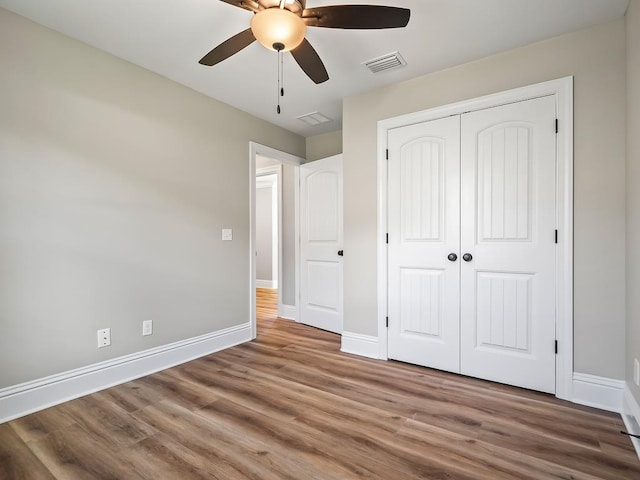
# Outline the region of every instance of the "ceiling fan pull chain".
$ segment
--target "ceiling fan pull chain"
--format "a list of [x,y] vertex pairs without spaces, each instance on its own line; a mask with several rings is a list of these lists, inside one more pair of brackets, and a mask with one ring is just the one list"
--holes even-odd
[[279,50],[277,53],[277,75],[278,79],[277,102],[277,112],[278,116],[281,112],[280,101],[280,91],[281,89],[280,84],[281,80],[280,73],[280,57],[281,53]]
[[280,96],[284,98],[284,57],[281,50],[278,54],[280,58],[280,71],[281,81]]
[[273,48],[277,51],[277,65],[278,85],[277,98],[278,96],[277,105],[277,113],[279,114],[281,113],[280,102],[280,97],[284,96],[284,87],[280,85],[283,84],[283,74],[284,76],[283,66],[282,53],[285,47],[282,43],[277,42],[273,44]]

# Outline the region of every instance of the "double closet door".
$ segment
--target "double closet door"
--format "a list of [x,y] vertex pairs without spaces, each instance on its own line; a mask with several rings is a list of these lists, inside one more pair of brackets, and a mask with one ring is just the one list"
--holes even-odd
[[389,132],[388,191],[388,313],[389,317],[388,350],[390,358],[457,373],[551,393],[555,392],[556,242],[556,97],[549,96],[398,128]]

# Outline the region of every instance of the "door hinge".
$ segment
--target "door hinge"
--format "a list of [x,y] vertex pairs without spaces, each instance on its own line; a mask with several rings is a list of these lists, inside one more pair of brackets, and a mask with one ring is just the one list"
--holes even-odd
[[389,235],[387,232],[386,237],[386,244],[390,243],[389,242]]
[[558,342],[559,341],[555,340],[555,354],[558,354]]
[[390,150],[386,149],[386,160],[389,160],[389,151]]
[[555,233],[555,244],[558,244],[558,231],[556,228]]
[[388,329],[389,323],[389,318],[387,315],[386,320],[386,326]]
[[559,121],[556,117],[555,124],[555,130],[556,134],[559,133]]

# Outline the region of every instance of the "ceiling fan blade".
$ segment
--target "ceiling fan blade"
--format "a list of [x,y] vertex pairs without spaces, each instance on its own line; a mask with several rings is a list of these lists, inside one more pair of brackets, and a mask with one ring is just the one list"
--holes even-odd
[[222,2],[244,9],[255,13],[260,10],[260,6],[258,0],[221,0]]
[[330,6],[304,9],[302,16],[307,26],[348,29],[375,29],[398,28],[404,27],[408,24],[410,17],[410,10],[403,8],[387,6],[369,5],[336,5]]
[[305,38],[298,47],[291,51],[291,53],[298,64],[301,68],[314,83],[319,84],[328,80],[329,76],[323,63],[316,51]]
[[220,44],[203,57],[199,62],[201,65],[212,66],[228,58],[246,47],[255,41],[255,38],[250,28],[239,33]]

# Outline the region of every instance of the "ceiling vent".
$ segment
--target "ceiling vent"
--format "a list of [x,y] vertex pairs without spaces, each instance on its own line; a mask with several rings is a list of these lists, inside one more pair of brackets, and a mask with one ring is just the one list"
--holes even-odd
[[315,126],[326,123],[330,122],[333,120],[318,112],[313,112],[308,114],[297,117],[297,119],[311,126]]
[[407,63],[400,53],[396,51],[368,61],[367,61],[362,64],[374,74],[384,71],[405,66]]

